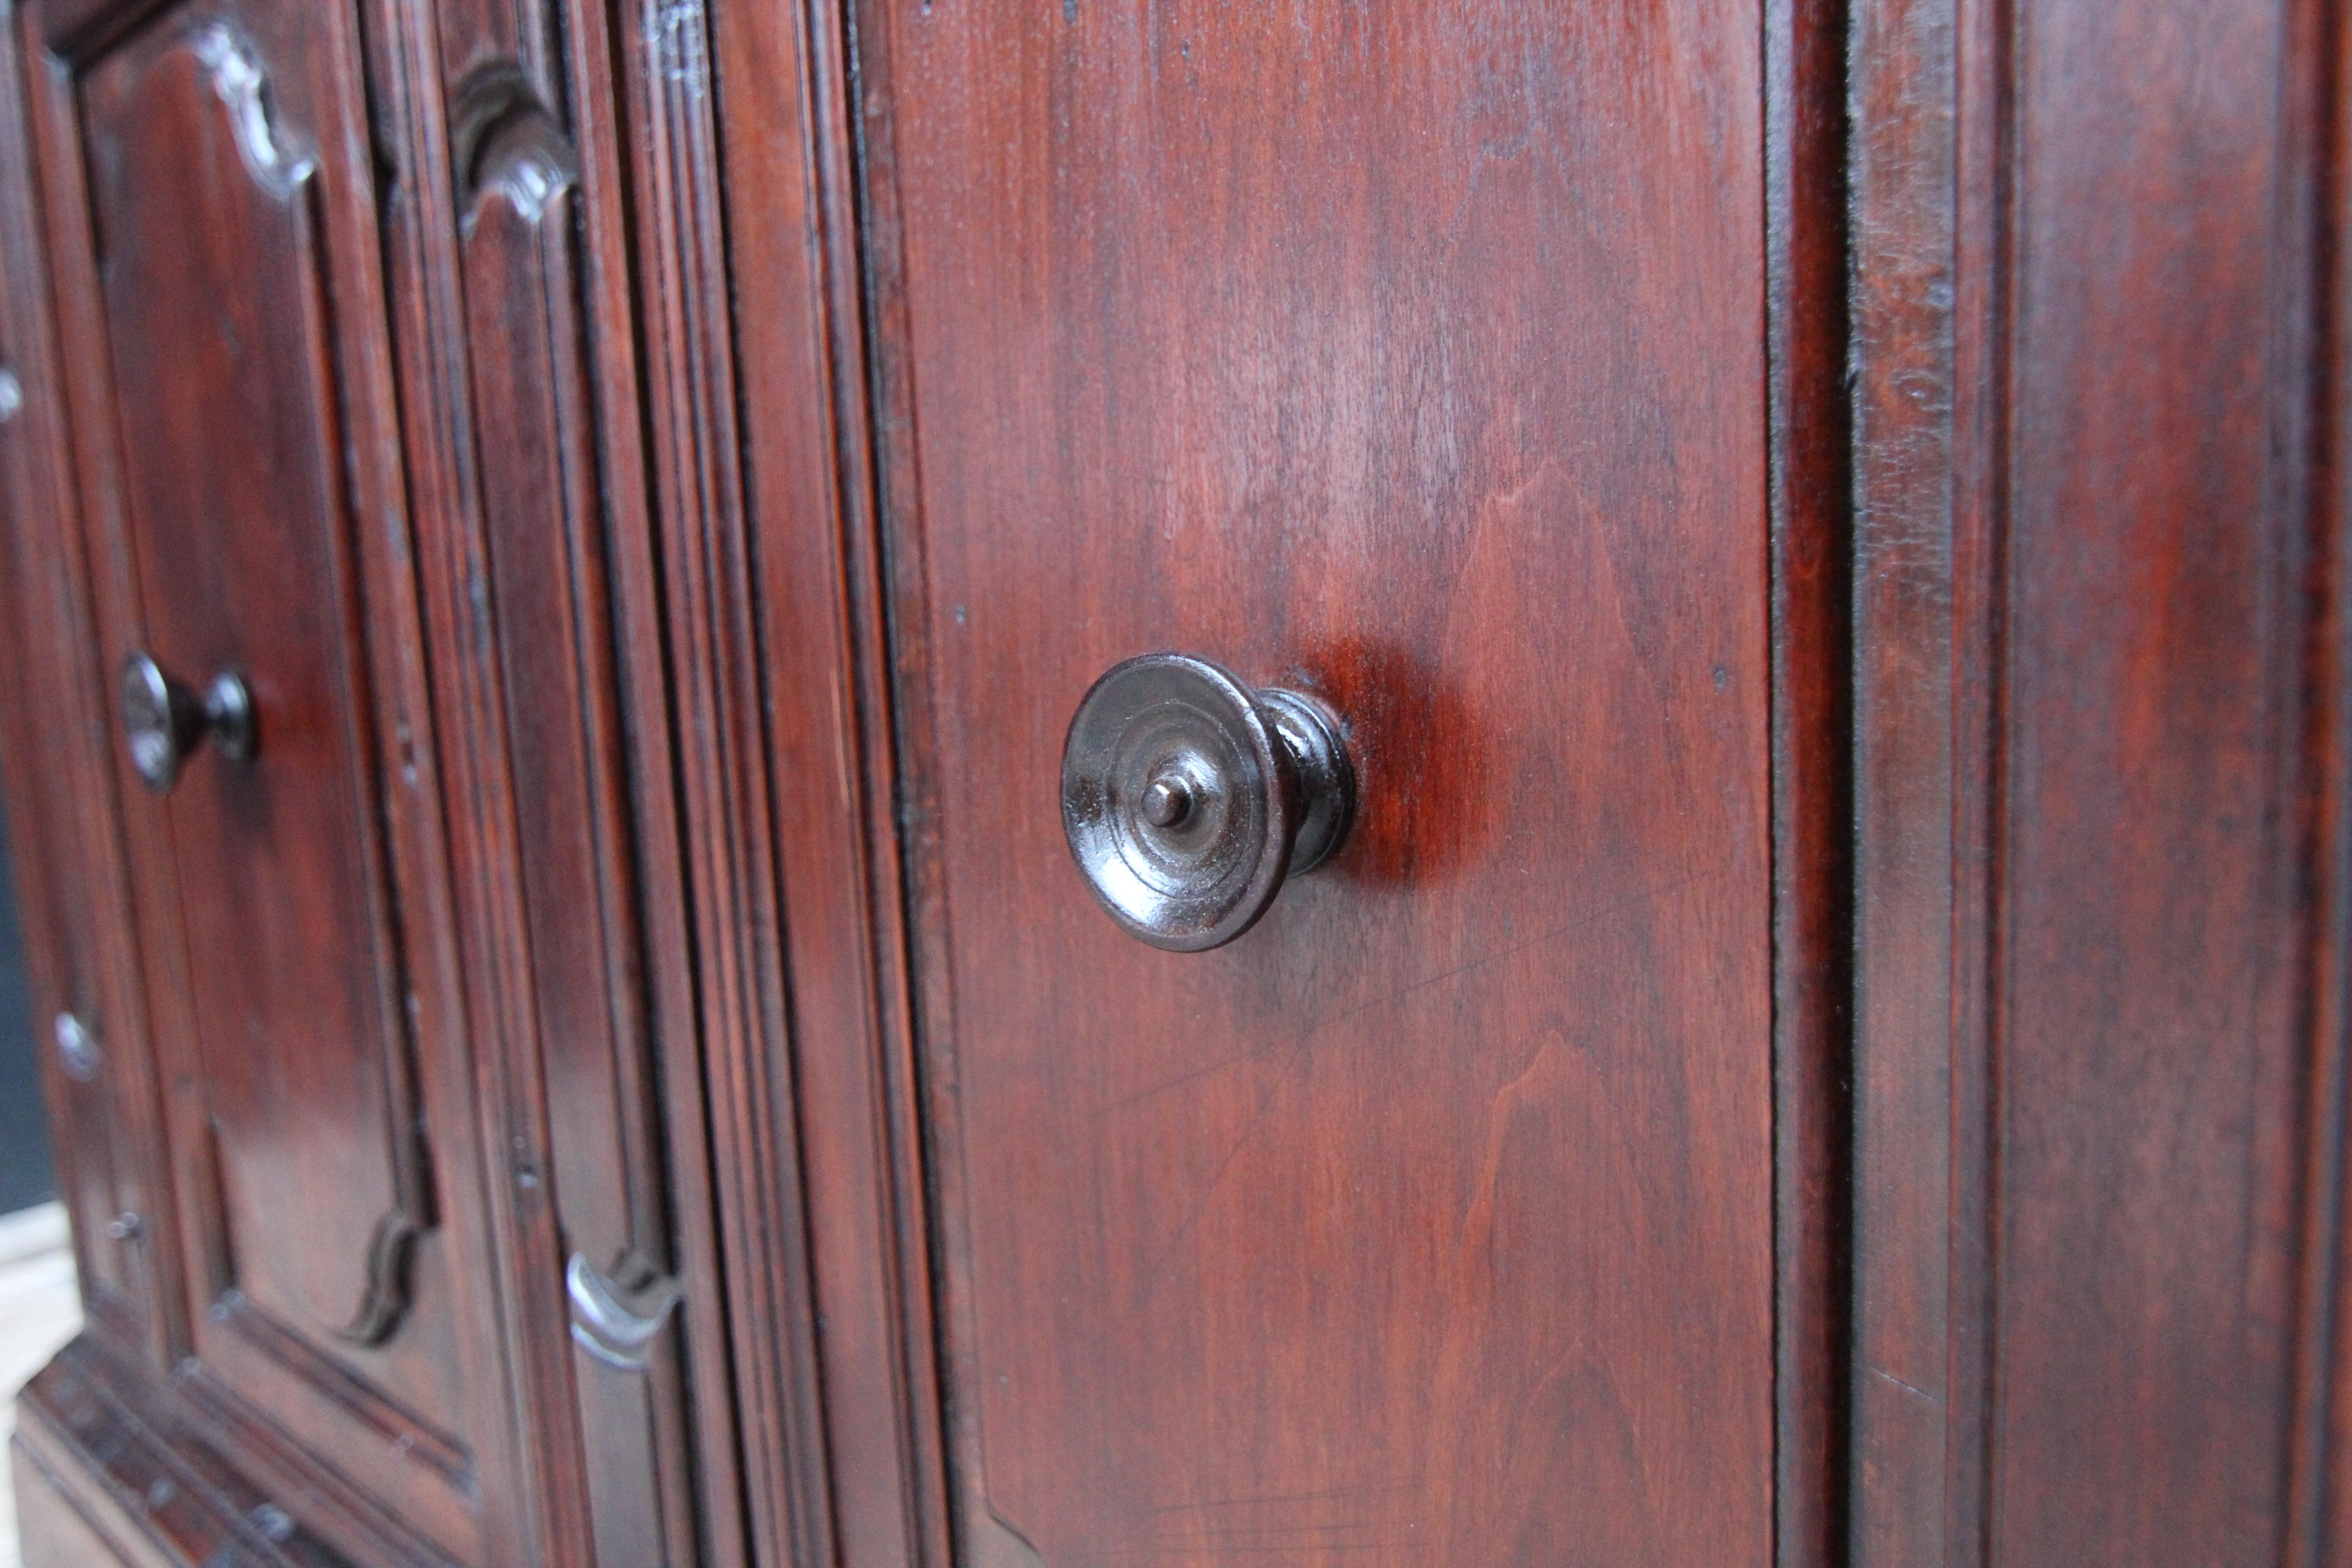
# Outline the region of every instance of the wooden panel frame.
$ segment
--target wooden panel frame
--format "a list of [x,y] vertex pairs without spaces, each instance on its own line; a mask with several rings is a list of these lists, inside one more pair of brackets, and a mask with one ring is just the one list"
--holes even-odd
[[[904,418],[906,396],[867,336],[904,331],[888,267],[896,217],[866,175],[889,162],[887,94],[859,68],[855,6],[722,7],[648,1],[631,11],[569,13],[542,79],[577,106],[590,193],[626,191],[628,248],[616,202],[600,209],[587,289],[614,384],[644,384],[643,410],[606,417],[606,439],[646,429],[655,552],[616,528],[615,616],[649,867],[674,825],[685,883],[648,877],[654,978],[691,973],[691,992],[656,997],[665,1038],[686,1019],[705,1050],[668,1058],[671,1104],[708,1068],[718,1227],[681,1227],[712,1280],[721,1237],[730,1256],[724,1304],[691,1299],[690,1337],[730,1348],[742,1406],[744,1531],[760,1561],[944,1564],[950,1561],[905,936],[879,498],[913,476],[877,474],[873,429]],[[1822,1375],[1842,1321],[1842,942],[1840,707],[1843,319],[1811,291],[1843,270],[1841,5],[1778,0],[1765,10],[1773,476],[1781,1561],[1834,1562],[1840,1510],[1809,1501],[1839,1474],[1840,1390]],[[494,773],[496,660],[467,626],[479,542],[457,527],[419,573],[448,677],[436,689],[467,931],[465,994],[482,1051],[481,1158],[511,1178],[544,1169],[545,1136],[526,1121],[516,1160],[491,1156],[515,1131],[491,1107],[534,1103],[520,1046],[516,888]],[[406,413],[425,503],[464,515],[467,447],[452,181],[403,181],[385,215]],[[504,1561],[584,1539],[585,1521],[551,1500],[571,1394],[546,1329],[551,1281],[520,1272],[551,1252],[551,1221],[513,1182],[494,1181],[488,1206],[512,1312],[506,1373],[516,1408],[505,1494],[527,1500],[497,1551]],[[404,167],[449,168],[449,85],[464,74],[428,9],[381,1],[366,8],[381,138]],[[698,1419],[707,1444],[732,1421],[727,1360],[696,1359]],[[617,340],[632,273],[642,300],[640,372]],[[620,62],[621,109],[599,99],[604,58]],[[666,755],[665,735],[708,742]]]
[[[352,1422],[351,1431],[404,1423],[383,1398],[225,1297],[220,1322],[254,1331],[212,1334],[215,1351],[247,1370],[216,1379],[193,1359],[219,1272],[209,1122],[184,1105],[167,1136],[178,1247],[173,1278],[187,1337],[171,1348],[181,1384],[209,1415],[245,1436],[253,1473],[289,1494],[312,1496],[322,1528],[404,1559],[471,1548],[475,1476],[447,1444],[421,1437],[411,1449],[386,1448],[392,1466],[369,1479],[394,1492],[425,1521],[417,1524],[354,1490],[230,1388],[240,1375],[262,1379],[278,1394],[278,1419],[300,1424]],[[85,199],[77,155],[73,70],[127,41],[162,8],[141,0],[126,5],[29,5],[16,15],[51,257],[69,258],[87,274],[87,226],[73,221]],[[433,933],[450,931],[436,868],[437,813],[426,771],[386,774],[388,850],[404,897],[419,913],[404,954],[411,1018],[427,1051],[425,1103],[443,1128],[466,1121],[438,1099],[461,1075]],[[353,564],[372,612],[395,631],[363,651],[382,700],[366,713],[373,744],[389,755],[402,715],[420,715],[424,685],[410,584],[379,538],[362,531]],[[164,853],[152,814],[116,813],[117,855],[136,858],[149,872],[126,907],[121,941],[142,940],[129,966],[147,973],[168,973],[180,955],[157,937],[173,893],[153,874]],[[343,456],[372,496],[398,495],[396,433],[391,424],[388,366],[356,343],[338,346],[339,376],[371,394],[379,422],[346,437]],[[100,381],[71,376],[57,391],[75,410],[77,490],[58,519],[119,504],[107,433],[115,428]],[[345,231],[331,256],[337,304],[367,314],[379,309],[381,279],[373,272],[374,211],[365,191],[333,194]],[[50,299],[60,341],[89,345],[104,342],[89,289],[58,288]],[[95,626],[128,626],[120,568],[100,572],[93,562],[87,587]],[[361,103],[361,26],[357,12],[334,19],[349,49],[336,62],[352,74],[333,86],[350,106]],[[458,1191],[442,1213],[457,1255],[481,1257]],[[483,1271],[456,1270],[459,1316],[489,1314],[493,1293],[467,1298]],[[89,721],[110,731],[111,703],[102,683],[83,694]],[[467,1143],[446,1141],[452,1175],[473,1169]],[[410,1451],[425,1462],[412,1472],[399,1462]],[[105,641],[92,638],[89,657],[102,657]],[[495,1429],[499,1401],[484,1401]],[[187,1039],[184,1026],[163,1037]]]
[[[1854,621],[1856,888],[1855,1152],[1853,1547],[1862,1562],[1968,1561],[1965,1549],[1944,1555],[1952,1504],[1970,1483],[1947,1472],[1946,1348],[1974,1348],[1953,1334],[1952,1308],[1969,1293],[1949,1276],[1948,1206],[1956,1116],[1982,1086],[1958,1058],[1951,970],[1961,888],[1957,885],[1956,794],[1975,782],[1956,773],[1954,564],[1951,536],[1958,477],[1954,303],[1936,288],[1950,282],[1959,216],[1956,7],[1949,0],[1895,0],[1855,6],[1853,40],[1854,268]],[[1967,1379],[1949,1385],[1948,1428],[1961,1432],[1975,1416]],[[1914,794],[1881,786],[1908,774],[1931,781]],[[1938,395],[1906,396],[1906,376]]]
[[[449,810],[417,852],[451,867],[459,940],[416,960],[419,1005],[465,1011],[469,1114],[436,1118],[434,1140],[451,1168],[486,1173],[479,1209],[455,1194],[487,1287],[469,1378],[484,1393],[478,1460],[492,1563],[590,1562],[597,1507],[582,1480],[584,1447],[551,1176],[597,1152],[555,1149],[545,1075],[550,1046],[537,1029],[513,795],[502,793],[510,741],[499,703],[512,652],[475,613],[488,562],[479,507],[460,246],[466,228],[450,142],[463,63],[444,68],[441,26],[457,8],[366,0],[358,8],[378,154],[387,163],[379,222],[415,529],[415,594],[426,619],[428,647],[409,678],[433,668],[436,713],[416,712],[415,788],[440,793]],[[551,321],[579,312],[552,347],[593,356],[593,409],[556,411],[555,440],[593,447],[600,460],[574,531],[593,559],[582,567],[583,738],[591,751],[626,763],[597,817],[609,885],[632,856],[640,882],[606,918],[642,920],[644,956],[625,942],[609,958],[617,1009],[641,984],[664,1074],[657,1129],[650,1083],[621,1091],[632,1215],[620,1221],[639,1247],[663,1252],[674,1224],[692,1358],[696,1496],[686,1495],[682,1391],[671,1397],[658,1493],[670,1551],[723,1565],[743,1560],[734,1415],[716,1230],[704,1219],[710,1173],[676,808],[662,610],[645,512],[625,183],[619,155],[628,135],[603,8],[584,4],[503,19],[531,36],[503,40],[531,66],[541,101],[577,103],[579,245],[557,247],[553,276],[540,288]],[[210,1381],[198,1376],[166,1394],[172,1418],[278,1497],[303,1497],[331,1537],[363,1561],[409,1561],[418,1545]],[[101,848],[114,844],[110,713],[104,678],[71,656],[91,647],[78,563],[40,557],[32,580],[54,578],[63,608],[24,627],[81,688],[54,711],[88,731],[93,781],[79,796],[110,814],[88,828]],[[25,22],[35,51],[98,49],[150,15],[152,0],[58,0]],[[29,377],[26,432],[44,435],[57,407],[46,357],[45,289],[10,289],[17,364]],[[112,1057],[149,1093],[154,1079],[137,1065],[139,989],[129,919],[91,919],[114,942],[116,1005],[100,1012],[127,1037]],[[124,1342],[150,1341],[159,1371],[185,1352],[185,1304],[175,1289],[159,1293],[160,1327],[124,1322],[110,1331]],[[39,257],[20,184],[5,194],[10,275],[37,281]],[[675,1334],[657,1343],[650,1389],[677,1383]],[[143,1243],[176,1249],[167,1205]],[[57,845],[65,829],[26,820],[18,836]],[[84,873],[95,893],[121,881],[116,873]],[[82,1216],[83,1245],[103,1233],[103,1216]],[[73,766],[80,748],[45,738]],[[90,1375],[124,1375],[109,1357]]]
[[[1856,845],[1855,1313],[1852,1372],[1853,1560],[1874,1563],[2055,1560],[2004,1505],[2004,1270],[2014,1233],[2002,1199],[2016,1106],[2020,876],[2011,819],[2021,742],[2015,679],[2021,499],[2042,475],[2019,468],[2026,440],[2023,290],[2032,275],[2023,203],[2044,148],[2028,114],[2035,25],[2068,15],[2054,0],[1858,0],[1853,16]],[[2142,105],[2152,125],[2222,115],[2200,157],[2270,137],[2268,227],[2251,241],[2271,258],[2257,321],[2266,370],[2250,396],[2266,439],[2231,449],[2260,461],[2260,513],[2231,523],[2271,561],[2276,616],[2259,630],[2276,732],[2260,782],[2277,816],[2276,888],[2261,926],[2273,961],[2256,1026],[2292,1064],[2262,1066],[2252,1143],[2214,1157],[2248,1160],[2244,1279],[2229,1280],[2281,1344],[2276,1492],[2231,1540],[2248,1561],[2342,1562],[2349,1551],[2342,1389],[2347,971],[2352,858],[2344,805],[2352,722],[2352,645],[2347,643],[2346,311],[2347,28],[2338,8],[2288,0],[2275,8],[2282,63],[2274,99]],[[2161,1420],[2147,1427],[2147,1466],[2188,1459],[2210,1435]],[[2225,323],[2184,315],[2158,319],[2182,357]],[[2161,1529],[2170,1497],[2139,1499],[2141,1527]],[[2153,1542],[2110,1542],[2137,1561]]]
[[34,1564],[120,1563],[143,1568],[175,1568],[197,1563],[250,1562],[259,1568],[344,1568],[349,1560],[303,1527],[225,1458],[167,1400],[113,1360],[100,1338],[86,1335],[68,1347],[27,1385],[22,1396],[19,1428],[10,1444],[26,1554]]
[[715,754],[689,764],[689,838],[697,847],[709,1050],[733,1075],[714,1086],[721,1166],[739,1173],[726,1202],[729,1247],[749,1265],[735,1295],[753,1529],[761,1561],[945,1568],[950,1562],[898,846],[898,811],[861,245],[873,232],[859,200],[856,29],[846,7],[811,4],[721,8],[705,27],[698,7],[648,6],[651,68],[640,77],[672,127],[650,150],[677,210],[663,226],[656,381],[678,519],[665,533],[679,610],[677,699]]
[[[429,177],[399,184],[383,218],[407,436],[419,510],[437,519],[417,563],[428,628],[475,1030],[477,1104],[503,1314],[499,1323],[512,1418],[499,1563],[590,1562],[625,1499],[606,1485],[661,1500],[651,1533],[721,1568],[746,1560],[731,1330],[712,1191],[722,1164],[705,1123],[706,1070],[719,1073],[694,980],[697,938],[689,898],[663,581],[656,564],[659,488],[648,467],[646,434],[653,427],[644,217],[669,191],[629,155],[652,139],[637,121],[645,31],[593,2],[510,9],[372,0],[368,9],[381,136]],[[536,421],[541,438],[572,454],[569,525],[586,576],[571,605],[586,672],[577,722],[609,786],[599,807],[605,882],[635,874],[635,892],[607,916],[636,920],[635,944],[605,949],[613,1007],[638,1020],[658,1058],[658,1086],[619,1060],[610,1110],[569,1122],[551,1106],[550,1075],[563,1060],[540,1019],[514,779],[504,763],[514,734],[508,661],[533,656],[504,645],[481,597],[495,571],[478,444],[483,419]],[[683,1289],[684,1367],[675,1346],[656,1347],[644,1460],[652,1474],[588,1476],[581,1360],[566,1330],[562,1195],[547,1177],[601,1155],[627,1161],[625,1212],[582,1211],[583,1236],[626,1234],[629,1247],[674,1269]],[[547,311],[541,340],[468,341],[467,195],[477,194],[484,137],[536,113],[558,139],[575,214],[514,281]],[[488,388],[528,384],[481,374],[517,353],[548,354],[579,394],[541,407],[478,407]],[[616,1149],[556,1147],[604,1117]],[[494,100],[471,96],[486,81],[508,95]]]
[[[906,429],[908,389],[886,343],[902,339],[887,72],[876,68],[870,9],[814,4],[722,9],[711,18],[735,309],[731,366],[709,373],[715,413],[740,411],[746,521],[713,507],[715,531],[698,540],[665,532],[717,605],[744,587],[735,528],[747,529],[758,564],[753,608],[728,616],[680,679],[716,692],[753,682],[711,710],[748,737],[766,712],[767,780],[737,784],[736,800],[775,800],[773,843],[730,841],[725,793],[688,821],[712,880],[751,911],[784,910],[793,1100],[772,1131],[719,1109],[720,1143],[776,1161],[798,1149],[802,1183],[769,1175],[775,1236],[788,1236],[805,1205],[804,1288],[827,1323],[815,1356],[829,1466],[814,1463],[806,1403],[747,1407],[749,1477],[758,1513],[791,1519],[803,1560],[872,1565],[950,1561],[923,1170],[898,834],[920,829],[900,807],[889,640],[879,515],[915,489],[903,440],[877,448],[875,431]],[[1764,9],[1773,599],[1779,1562],[1807,1566],[1844,1561],[1850,945],[1847,595],[1851,500],[1846,440],[1845,5],[1839,0],[1775,0]],[[739,1017],[781,1006],[756,942],[740,954]],[[782,1053],[785,1038],[745,1032],[711,1048]],[[790,1283],[758,1309],[790,1313]],[[742,1085],[747,1100],[773,1093],[773,1077]],[[767,913],[731,925],[764,932]]]
[[[399,212],[416,290],[411,352],[434,367],[415,414],[447,524],[424,575],[444,616],[435,650],[472,753],[457,834],[488,900],[478,985],[493,994],[509,1051],[482,1092],[508,1153],[525,1282],[509,1323],[545,1545],[562,1559],[740,1563],[745,1551],[728,1333],[677,798],[677,749],[653,531],[632,233],[634,133],[612,14],[596,3],[485,6],[452,1],[397,10],[409,35],[383,51],[405,73],[384,89],[450,176]],[[683,1331],[662,1335],[644,1373],[619,1372],[563,1335],[565,1246],[602,1270],[617,1260],[677,1280]],[[534,830],[547,788],[564,791],[582,830],[568,840]],[[579,759],[530,776],[514,763],[553,738],[577,737]],[[554,568],[531,554],[554,535],[564,541]]]
[[[161,1370],[187,1339],[184,1300],[153,1262],[179,1257],[163,1152],[163,1118],[131,931],[130,891],[120,844],[110,728],[79,530],[46,525],[73,516],[56,331],[34,183],[21,38],[13,28],[0,41],[0,289],[7,311],[0,353],[16,379],[21,405],[5,433],[5,551],[0,567],[9,668],[23,672],[19,700],[7,705],[4,762],[30,976],[42,1014],[73,1013],[97,1037],[98,1070],[81,1083],[45,1047],[41,1075],[58,1150],[76,1156],[65,1178],[85,1310],[97,1325]],[[141,1216],[135,1227],[110,1227],[124,1214]]]

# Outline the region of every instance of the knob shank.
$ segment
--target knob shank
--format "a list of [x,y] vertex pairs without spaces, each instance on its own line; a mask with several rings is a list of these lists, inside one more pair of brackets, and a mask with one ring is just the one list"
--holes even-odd
[[253,755],[257,739],[253,703],[244,680],[232,671],[216,674],[202,696],[167,673],[152,656],[142,651],[131,654],[122,668],[119,696],[126,749],[135,772],[148,787],[158,794],[168,793],[177,782],[183,763],[209,739],[224,756],[242,760]]

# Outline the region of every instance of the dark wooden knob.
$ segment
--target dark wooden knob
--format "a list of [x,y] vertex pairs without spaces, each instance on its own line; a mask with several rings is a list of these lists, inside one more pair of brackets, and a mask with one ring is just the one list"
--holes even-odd
[[1066,741],[1061,784],[1062,817],[1071,851],[1098,901],[1129,933],[1165,951],[1197,952],[1219,946],[1243,934],[1265,911],[1289,877],[1311,870],[1339,847],[1352,816],[1355,784],[1338,716],[1311,695],[1276,689],[1254,689],[1213,661],[1162,652],[1125,661],[1104,675],[1082,700]]
[[185,760],[209,739],[224,755],[239,759],[251,756],[255,742],[255,725],[251,698],[242,679],[226,671],[216,676],[202,696],[166,673],[152,657],[142,651],[133,653],[125,662],[121,679],[120,700],[125,742],[133,768],[149,788],[160,794],[171,790]]

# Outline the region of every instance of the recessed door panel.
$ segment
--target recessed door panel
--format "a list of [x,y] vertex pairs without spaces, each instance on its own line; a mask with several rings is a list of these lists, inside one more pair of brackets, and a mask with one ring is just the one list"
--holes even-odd
[[376,796],[336,362],[317,204],[317,159],[273,110],[257,47],[226,21],[196,25],[162,47],[125,51],[94,72],[85,93],[108,323],[125,452],[125,517],[148,648],[163,668],[195,684],[227,671],[247,683],[257,715],[254,757],[195,756],[163,802],[178,869],[192,1002],[220,1151],[227,1249],[250,1304],[312,1331],[373,1342],[394,1307],[371,1303],[370,1238],[421,1218],[407,1062]]
[[[1771,1198],[1760,16],[1740,3],[1246,8],[1190,4],[937,5],[887,4],[884,201],[904,244],[884,254],[886,363],[911,388],[902,486],[887,494],[910,810],[960,1525],[978,1563],[1759,1564],[1770,1558]],[[1162,648],[1206,656],[1252,684],[1308,692],[1340,716],[1360,788],[1349,839],[1230,946],[1176,954],[1135,941],[1096,907],[1063,840],[1064,733],[1092,681],[1122,658]]]
[[[412,696],[418,632],[394,584],[409,567],[372,218],[373,173],[361,106],[355,18],[331,7],[289,4],[175,6],[77,62],[57,107],[76,166],[49,173],[88,223],[60,244],[66,308],[106,362],[82,370],[76,405],[110,670],[152,659],[148,690],[174,699],[124,708],[125,736],[175,701],[188,710],[166,769],[126,742],[121,775],[154,1023],[170,1091],[199,1363],[219,1386],[394,1508],[403,1527],[462,1557],[479,1550],[451,1274],[425,1144],[417,1030],[428,1026],[406,974],[409,952],[445,942],[430,923],[442,902],[394,874],[406,821],[431,798],[417,788],[428,738]],[[240,683],[250,707],[249,740],[202,717],[225,678]]]

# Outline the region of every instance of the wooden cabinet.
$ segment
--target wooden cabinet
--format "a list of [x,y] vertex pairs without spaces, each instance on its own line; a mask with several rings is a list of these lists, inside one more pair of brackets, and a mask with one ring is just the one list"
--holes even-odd
[[[2345,1179],[2344,22],[2326,6],[1952,0],[1235,5],[1090,0],[699,5],[695,0],[19,0],[0,52],[0,750],[90,1329],[27,1389],[13,1458],[34,1563],[1104,1568],[1127,1564],[2316,1563],[2345,1552],[2339,1296]],[[1228,942],[1165,952],[1107,915],[1065,838],[1097,809],[1150,899],[1182,893],[1213,840],[1267,868]],[[1065,758],[1075,713],[1121,660],[1171,650],[1223,696],[1097,776]],[[1330,714],[1354,794],[1336,852],[1281,875],[1306,783],[1269,689]]]
[[[1564,1540],[1609,1563],[1769,1563],[1771,1539],[1770,954],[1760,65],[1753,15],[1697,4],[1610,18],[1444,5],[1259,29],[1194,13],[893,8],[869,79],[888,83],[906,335],[887,350],[908,393],[901,442],[915,484],[889,535],[918,978],[958,1531],[975,1563],[1224,1562],[1252,1552],[1416,1564],[1537,1562]],[[1132,939],[1074,890],[1057,810],[1063,732],[1093,678],[1130,653],[1181,647],[1325,700],[1348,731],[1360,805],[1345,844],[1238,941],[1210,953],[1166,953]],[[1649,83],[1605,118],[1575,107]]]
[[446,1002],[449,896],[415,816],[431,809],[416,718],[426,698],[413,595],[394,574],[406,538],[371,184],[362,140],[355,19],[326,7],[165,16],[130,37],[91,46],[51,88],[43,134],[56,149],[49,211],[89,216],[51,237],[58,313],[105,355],[72,379],[69,405],[101,664],[110,671],[143,656],[194,679],[241,681],[257,720],[251,757],[193,755],[165,789],[131,787],[120,803],[150,1042],[164,1092],[173,1212],[128,1220],[190,1289],[189,1349],[223,1394],[282,1426],[445,1552],[478,1551],[478,1529],[459,1502],[470,1478],[465,1322],[491,1309],[478,1231],[440,1215],[478,1210],[474,1170],[430,1167],[421,1131],[464,1121],[463,1068]]
[[[579,158],[519,56],[452,84],[467,181],[437,248],[403,251],[423,222],[370,101],[387,86],[364,41],[386,18],[341,6],[27,7],[18,15],[32,177],[16,189],[19,319],[58,343],[20,360],[52,437],[19,470],[51,497],[16,511],[22,595],[66,589],[27,663],[51,674],[100,765],[58,816],[83,816],[86,846],[50,832],[37,891],[60,907],[110,868],[114,910],[54,934],[58,1010],[97,1040],[110,1090],[161,1105],[120,1189],[76,1203],[97,1297],[122,1257],[159,1321],[141,1330],[176,1405],[329,1551],[406,1561],[694,1561],[699,1550],[677,1308],[644,882],[631,858],[631,765],[658,769],[659,736],[625,746],[596,417],[572,230]],[[109,737],[134,669],[194,708],[225,678],[247,693],[255,733],[243,747],[192,731],[184,761],[133,759]],[[10,752],[32,765],[60,748],[28,709]],[[677,1114],[699,1150],[700,1096],[690,1077]],[[77,1151],[84,1089],[59,1077]],[[469,453],[420,438],[437,423]]]

